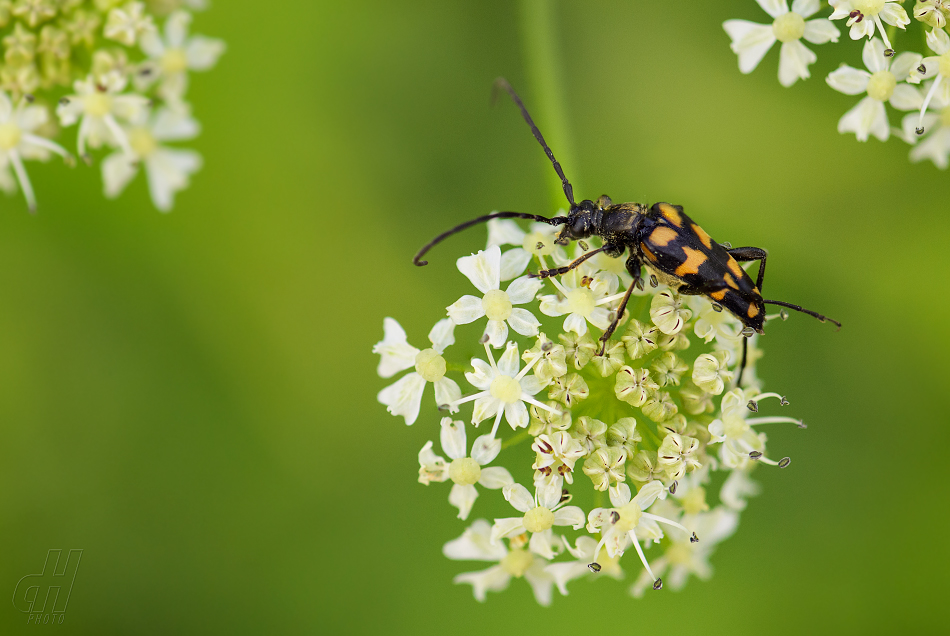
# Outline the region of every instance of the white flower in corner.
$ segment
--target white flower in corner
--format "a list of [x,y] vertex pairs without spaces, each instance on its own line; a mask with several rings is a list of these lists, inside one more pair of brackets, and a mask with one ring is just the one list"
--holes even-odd
[[500,592],[507,588],[512,578],[523,578],[531,585],[536,601],[544,607],[551,603],[554,581],[553,576],[545,571],[546,561],[525,549],[523,542],[518,538],[510,540],[510,549],[506,549],[502,542],[494,542],[490,540],[491,526],[486,520],[480,519],[474,522],[460,537],[445,544],[443,554],[450,559],[497,562],[497,564],[485,570],[459,574],[452,581],[457,584],[462,583],[472,584],[474,597],[480,602],[486,601],[486,591]]
[[113,8],[109,13],[103,31],[105,37],[119,42],[127,46],[133,46],[138,36],[151,32],[155,29],[152,18],[146,11],[144,3],[140,2],[130,2],[121,8]]
[[582,509],[576,506],[566,506],[561,502],[562,490],[558,485],[537,487],[534,497],[523,485],[514,483],[504,487],[503,494],[516,510],[523,513],[523,517],[517,517],[496,519],[491,531],[491,539],[494,543],[501,538],[509,538],[527,533],[531,534],[529,547],[532,552],[546,559],[555,557],[560,546],[556,543],[552,530],[553,526],[572,526],[576,531],[584,526],[585,516]]
[[163,39],[156,31],[146,33],[141,37],[140,46],[149,59],[140,66],[136,74],[135,81],[139,90],[144,90],[156,81],[162,80],[157,92],[166,101],[177,101],[184,97],[187,90],[188,78],[188,71],[206,71],[212,68],[226,49],[225,41],[198,35],[188,38],[188,31],[192,18],[191,14],[185,11],[176,11],[166,21]]
[[759,4],[774,20],[771,25],[763,25],[744,20],[728,20],[722,24],[732,41],[731,48],[738,55],[740,71],[747,74],[752,72],[777,40],[782,42],[778,74],[780,83],[788,88],[798,80],[810,77],[808,66],[817,60],[816,55],[801,43],[802,37],[814,45],[838,41],[839,31],[828,19],[821,18],[808,21],[804,20],[820,10],[819,0],[794,0],[790,12],[786,0],[757,0]]
[[175,193],[188,187],[191,175],[198,171],[202,165],[201,155],[195,151],[164,146],[160,142],[186,141],[195,138],[200,130],[199,124],[186,112],[163,107],[150,116],[143,112],[132,126],[124,127],[134,159],[130,159],[125,153],[117,152],[103,160],[102,169],[105,194],[108,198],[117,198],[138,172],[140,164],[144,164],[151,198],[156,207],[163,212],[169,212],[173,206]]
[[[0,90],[0,188],[9,193],[15,192],[18,180],[31,212],[36,210],[36,200],[30,180],[23,164],[23,160],[47,160],[51,151],[68,159],[69,155],[67,151],[57,144],[33,132],[48,122],[48,111],[44,106],[34,105],[24,99],[15,108],[6,93]],[[9,172],[11,167],[16,176],[16,182]]]
[[484,296],[480,298],[467,294],[447,308],[448,316],[457,324],[469,324],[487,315],[488,321],[485,332],[491,345],[496,348],[502,347],[507,341],[509,326],[520,335],[532,337],[537,335],[540,323],[530,311],[512,306],[531,302],[542,286],[541,280],[525,276],[513,281],[505,291],[500,290],[501,272],[501,253],[498,245],[493,245],[474,255],[458,259],[457,266],[460,272],[465,275]]
[[850,30],[850,36],[853,41],[866,37],[870,38],[874,36],[876,26],[879,31],[887,48],[892,49],[882,22],[904,29],[910,22],[908,15],[899,2],[888,2],[884,0],[829,0],[829,5],[835,9],[829,19],[834,20],[848,18],[846,23]]
[[145,96],[130,94],[122,94],[127,84],[125,77],[117,71],[111,71],[99,77],[91,75],[84,80],[77,80],[74,84],[75,94],[64,97],[57,106],[57,114],[63,127],[67,127],[79,122],[77,141],[79,156],[88,161],[86,149],[87,144],[95,149],[106,144],[120,147],[130,159],[135,157],[127,135],[118,122],[122,121],[129,122],[137,119],[143,110],[148,109],[149,101]]
[[435,397],[437,405],[449,405],[461,397],[461,390],[453,380],[445,377],[446,361],[441,355],[447,347],[454,343],[454,323],[448,319],[440,320],[428,334],[432,347],[421,351],[408,344],[405,332],[396,320],[386,317],[384,321],[384,339],[374,346],[373,353],[378,353],[381,357],[377,370],[381,377],[388,378],[405,369],[415,366],[415,371],[404,376],[395,383],[383,389],[378,395],[379,402],[387,406],[387,410],[394,415],[403,416],[407,425],[413,424],[418,417],[423,393],[427,382],[435,385]]
[[858,141],[867,141],[870,134],[885,142],[891,133],[884,103],[888,102],[897,110],[913,110],[920,106],[919,93],[914,87],[903,82],[909,78],[911,70],[920,64],[921,58],[919,54],[907,52],[900,54],[892,61],[884,56],[884,44],[876,38],[865,43],[862,57],[867,71],[844,65],[829,74],[825,81],[834,89],[849,95],[867,94],[862,100],[839,120],[838,127],[839,133],[854,132]]
[[[931,99],[928,112],[921,119],[916,112],[906,115],[902,122],[901,136],[908,142],[916,146],[910,150],[910,161],[917,162],[929,159],[940,169],[946,169],[950,163],[950,82],[944,81],[937,90],[931,90],[934,86],[926,87]],[[920,128],[926,131],[918,136]]]
[[428,441],[419,453],[419,482],[427,485],[432,481],[442,482],[451,479],[454,484],[449,495],[449,502],[459,510],[458,518],[463,520],[467,518],[478,495],[475,484],[491,489],[498,489],[514,482],[508,470],[502,467],[484,467],[495,459],[501,450],[501,441],[489,435],[480,436],[474,441],[470,457],[467,453],[467,442],[464,422],[445,417],[441,423],[441,447],[452,462],[447,462],[432,451],[433,443]]

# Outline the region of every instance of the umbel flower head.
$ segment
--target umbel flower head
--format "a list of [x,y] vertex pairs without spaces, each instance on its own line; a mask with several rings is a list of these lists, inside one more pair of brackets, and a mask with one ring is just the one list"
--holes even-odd
[[[742,323],[703,296],[686,296],[660,283],[632,297],[618,330],[600,353],[599,337],[619,308],[618,273],[609,260],[590,258],[569,275],[541,280],[524,276],[525,269],[547,269],[598,248],[597,239],[567,249],[547,243],[554,235],[537,226],[522,229],[513,223],[490,224],[487,249],[458,259],[457,268],[479,292],[450,304],[443,317],[433,316],[426,350],[410,345],[405,331],[393,317],[384,319],[384,337],[372,350],[380,355],[378,374],[386,379],[411,369],[377,396],[391,413],[430,432],[418,456],[406,456],[406,479],[414,473],[460,521],[476,518],[442,549],[449,559],[491,562],[488,568],[459,573],[454,582],[470,585],[477,601],[508,588],[514,579],[526,579],[540,604],[551,603],[555,587],[563,595],[580,578],[617,579],[628,571],[635,579],[631,595],[664,588],[664,578],[677,590],[691,578],[709,579],[714,548],[733,533],[749,498],[758,493],[753,471],[785,468],[791,461],[780,453],[784,437],[805,426],[797,419],[774,413],[789,403],[781,394],[763,392],[754,367],[761,354],[756,336],[749,338],[742,387],[735,385],[743,355]],[[427,384],[434,384],[435,400],[424,400]],[[460,291],[445,293],[448,302],[466,290],[460,279]],[[772,427],[773,442],[762,428],[785,423],[797,426]],[[524,314],[512,322],[516,305]],[[453,482],[448,492],[438,482]]]
[[27,160],[46,160],[50,153],[62,155],[69,165],[75,165],[66,149],[72,147],[88,165],[101,159],[105,196],[116,198],[144,164],[153,204],[163,212],[172,209],[174,194],[188,186],[191,175],[201,167],[201,157],[194,151],[164,146],[164,142],[191,141],[200,131],[187,100],[188,74],[211,69],[225,49],[222,41],[188,33],[193,11],[205,8],[206,2],[193,0],[0,0],[0,188],[11,194],[22,189],[28,208],[35,211],[37,199],[23,163]]

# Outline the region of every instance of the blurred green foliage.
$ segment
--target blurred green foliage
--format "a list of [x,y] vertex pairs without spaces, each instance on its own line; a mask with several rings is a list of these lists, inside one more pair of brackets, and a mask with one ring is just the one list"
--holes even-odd
[[[947,174],[928,164],[910,165],[902,141],[859,143],[835,132],[836,121],[856,100],[828,89],[823,80],[842,55],[821,45],[811,79],[787,91],[776,82],[777,47],[751,76],[741,76],[720,22],[735,17],[766,21],[753,0],[682,6],[661,2],[561,2],[556,7],[569,139],[548,141],[574,149],[564,166],[579,196],[679,203],[718,240],[769,249],[768,295],[822,310],[846,324],[840,332],[798,315],[769,329],[761,371],[769,389],[786,393],[809,430],[769,431],[794,462],[787,471],[757,471],[765,489],[714,557],[715,578],[634,601],[623,584],[578,582],[549,609],[538,608],[521,580],[481,605],[451,577],[474,566],[443,559],[440,545],[462,532],[442,488],[416,484],[416,452],[438,430],[431,412],[410,429],[376,403],[374,343],[382,337],[382,316],[394,315],[416,343],[467,287],[453,260],[484,244],[479,230],[439,247],[424,271],[409,263],[417,246],[453,224],[498,208],[549,214],[549,166],[511,103],[489,108],[491,81],[504,74],[532,107],[539,101],[524,69],[517,8],[508,2],[285,2],[269,7],[247,0],[228,0],[196,18],[195,30],[228,40],[229,50],[216,70],[192,82],[206,166],[167,217],[153,211],[141,180],[115,203],[102,200],[96,168],[33,167],[42,209],[31,218],[18,198],[4,199],[0,225],[0,496],[1,588],[10,594],[20,576],[38,571],[49,548],[85,549],[63,626],[32,627],[9,603],[0,613],[1,633],[136,634],[200,633],[499,634],[545,630],[701,631],[708,634],[931,633],[943,630],[950,550],[938,532],[946,525],[947,367]],[[861,44],[845,42],[852,57],[858,63]]]

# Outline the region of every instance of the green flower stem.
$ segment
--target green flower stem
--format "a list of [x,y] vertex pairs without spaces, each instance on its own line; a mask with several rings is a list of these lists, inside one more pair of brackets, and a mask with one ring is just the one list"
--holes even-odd
[[523,429],[508,439],[503,441],[502,445],[502,449],[505,449],[515,445],[519,444],[527,439],[532,438],[527,429]]
[[[559,53],[554,0],[521,0],[520,6],[523,49],[531,103],[530,111],[537,124],[546,136],[547,141],[561,164],[571,175],[575,175],[571,140],[568,129],[562,80],[563,70]],[[552,211],[566,207],[566,201],[560,181],[545,157],[545,172],[552,203]]]

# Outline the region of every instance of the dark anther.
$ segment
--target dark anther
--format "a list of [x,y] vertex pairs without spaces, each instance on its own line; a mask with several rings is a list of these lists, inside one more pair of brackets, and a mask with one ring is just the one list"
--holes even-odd
[[717,303],[712,303],[712,308],[715,312],[719,313],[723,311],[723,306]]
[[59,100],[59,104],[63,106],[65,106],[69,104],[70,102],[71,101],[67,98],[64,97]]
[[105,86],[101,84],[97,84],[95,88],[96,88],[97,91],[104,93],[108,90]]
[[590,249],[588,244],[584,241],[582,240],[578,242],[578,243],[582,250],[586,252]]
[[699,541],[699,539],[695,532],[693,532],[691,537],[690,538],[690,542],[693,543],[698,543]]
[[539,452],[546,454],[549,454],[553,452],[553,447],[548,443],[542,439],[539,438],[537,441],[539,445]]
[[541,474],[545,476],[549,476],[552,472],[552,470],[550,466],[545,466],[538,469],[538,470]]
[[780,318],[784,321],[788,319],[789,315],[787,311],[783,309],[780,312]]
[[659,282],[658,281],[657,277],[655,275],[651,274],[650,279],[650,283],[651,287],[655,288],[658,287]]
[[558,471],[559,475],[564,476],[571,473],[573,469],[569,466],[565,464],[561,464],[558,468]]
[[610,518],[611,518],[611,522],[612,524],[616,524],[618,522],[620,518],[620,514],[616,511],[611,511]]
[[781,460],[778,463],[779,468],[785,468],[789,466],[790,462],[790,457],[786,457]]
[[755,333],[753,328],[749,327],[746,327],[741,330],[740,335],[747,338],[751,337],[754,333]]
[[756,401],[752,400],[750,400],[747,405],[747,408],[752,412],[758,412],[758,405]]
[[889,49],[885,49],[884,54],[885,57],[889,58],[894,57],[895,53],[896,52],[892,49],[888,48]]
[[763,455],[763,453],[758,451],[751,451],[749,454],[750,459],[755,460],[756,460],[760,459]]
[[581,280],[581,286],[589,289],[590,285],[593,281],[593,278],[589,276],[584,276]]
[[918,136],[923,134],[925,132],[925,128],[923,127],[919,127],[915,128],[915,131]]
[[637,278],[635,282],[635,284],[638,290],[643,291],[644,287],[642,278]]
[[802,421],[801,421],[796,425],[801,429],[807,429],[807,425]]
[[490,336],[486,333],[485,332],[479,340],[479,343],[484,345],[484,344],[488,343]]
[[677,488],[678,481],[673,481],[669,488],[669,492],[671,495],[675,495]]
[[449,404],[439,404],[437,408],[438,408],[439,411],[447,411],[451,408]]
[[654,582],[653,586],[653,590],[657,591],[661,590],[663,586],[662,580],[663,579],[659,578]]
[[35,100],[35,96],[31,94],[25,94],[24,99],[29,103],[33,103]]
[[559,502],[559,503],[563,504],[569,502],[572,498],[572,496],[566,488],[562,490],[561,496]]
[[608,314],[608,319],[611,323],[615,320],[616,320],[617,315],[615,311],[613,311]]
[[595,573],[599,573],[602,569],[600,564],[599,564],[595,562],[588,564],[588,568],[593,572]]
[[544,247],[544,243],[539,241],[536,245],[536,249],[539,250],[543,249]]
[[551,341],[547,341],[541,346],[541,350],[545,352],[548,352],[552,350],[555,344]]
[[861,11],[857,10],[850,11],[849,17],[854,20],[855,23],[861,22],[864,16]]
[[732,247],[731,243],[727,242],[725,242],[720,244],[723,248],[728,250],[731,249],[732,249]]
[[782,396],[780,402],[780,406],[785,406],[789,405],[789,402],[785,396]]
[[88,154],[84,154],[81,158],[85,164],[91,166],[93,162],[92,157]]
[[922,63],[917,67],[917,71],[922,74],[926,74],[927,70],[925,65]]

